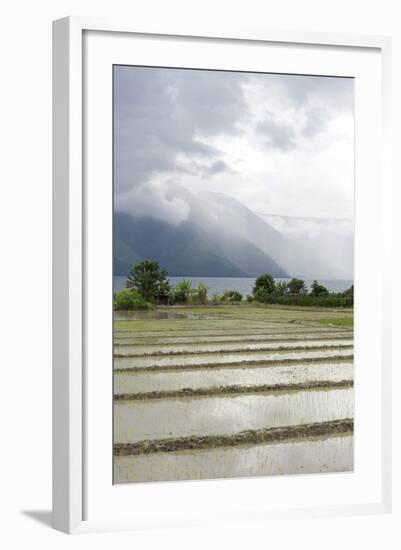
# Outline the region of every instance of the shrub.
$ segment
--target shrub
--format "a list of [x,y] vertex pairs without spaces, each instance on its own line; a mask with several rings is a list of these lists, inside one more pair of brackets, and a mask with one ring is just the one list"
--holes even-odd
[[278,295],[285,295],[288,291],[288,286],[286,282],[282,281],[277,281],[275,284],[274,293]]
[[176,284],[178,285],[174,288],[173,294],[175,303],[182,304],[188,303],[190,294],[192,289],[191,281],[183,279],[180,283]]
[[141,310],[150,309],[152,306],[152,304],[144,300],[141,296],[138,290],[124,288],[114,295],[114,310]]
[[243,298],[242,294],[240,292],[233,290],[228,290],[230,291],[225,291],[221,298],[221,300],[225,302],[226,303],[231,302],[241,302]]
[[296,295],[286,295],[282,296],[259,292],[256,298],[257,301],[268,304],[276,304],[294,306],[307,306],[330,307],[353,307],[353,299],[349,297],[346,297],[341,294],[329,294],[326,296],[315,296],[302,294]]
[[269,300],[274,298],[274,295],[268,290],[263,288],[257,289],[259,290],[254,291],[254,299],[259,302],[266,303],[273,303],[275,302],[270,302]]
[[201,304],[205,304],[207,301],[207,295],[208,287],[202,283],[200,283],[197,288],[192,290],[190,295],[190,299],[192,303]]

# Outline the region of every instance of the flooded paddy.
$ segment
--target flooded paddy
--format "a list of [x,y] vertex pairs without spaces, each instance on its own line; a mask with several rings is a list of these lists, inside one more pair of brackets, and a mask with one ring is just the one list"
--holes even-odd
[[352,348],[353,343],[352,339],[340,339],[336,338],[331,340],[323,339],[303,341],[298,340],[294,341],[264,342],[252,343],[254,342],[237,342],[209,344],[201,343],[192,344],[172,345],[167,348],[163,345],[131,346],[125,346],[115,350],[115,357],[124,356],[145,356],[156,355],[160,356],[169,355],[186,355],[210,353],[216,353],[262,351],[278,350],[283,351],[293,349],[304,349],[342,347],[348,347]]
[[209,388],[236,385],[250,386],[248,385],[285,384],[313,381],[330,381],[353,380],[353,362],[342,362],[344,363],[301,364],[275,367],[271,369],[255,368],[218,369],[203,371],[176,372],[172,377],[170,373],[137,373],[133,372],[116,374],[114,381],[114,391],[116,395],[130,393],[177,390],[188,388]]
[[116,398],[114,406],[115,483],[148,481],[341,471],[352,470],[353,368],[352,328],[331,324],[333,319],[340,324],[352,318],[352,310],[236,306],[165,308],[149,312],[119,313],[114,324],[114,390]]
[[175,400],[128,402],[114,403],[114,426],[115,440],[121,443],[129,443],[149,439],[162,439],[168,437],[178,437],[194,435],[229,434],[244,430],[304,424],[349,418],[353,416],[353,389],[302,392],[274,395],[250,395],[230,397],[217,397],[193,399],[184,398]]
[[284,324],[280,327],[278,323],[274,327],[266,326],[249,328],[247,324],[243,324],[243,328],[223,328],[224,320],[219,327],[214,329],[199,329],[197,323],[193,323],[193,330],[178,328],[174,329],[168,327],[164,330],[151,330],[147,331],[130,329],[114,331],[114,343],[118,345],[136,345],[157,343],[166,344],[214,342],[255,340],[296,340],[349,338],[353,336],[352,330],[327,326],[315,326],[303,327],[296,324]]
[[338,359],[342,360],[353,357],[353,349],[341,349],[341,347],[335,349],[296,351],[291,352],[289,351],[265,352],[256,351],[253,353],[224,353],[187,356],[189,357],[176,356],[140,358],[134,357],[115,357],[114,362],[115,369],[143,369],[170,368],[175,369],[179,367],[186,368],[196,367],[201,368],[210,368],[210,366],[237,365],[246,364],[265,364],[277,362],[331,359]]
[[179,480],[247,477],[280,475],[287,475],[353,471],[353,437],[349,435],[314,440],[262,445],[245,446],[207,450],[190,451],[163,453],[151,455],[123,456],[115,456],[114,483],[146,482],[158,480],[172,481]]
[[330,338],[332,340],[347,338],[352,339],[352,333],[348,332],[331,332],[325,331],[305,332],[299,332],[291,331],[275,333],[270,331],[266,334],[251,333],[214,335],[215,333],[209,333],[205,335],[195,336],[191,333],[191,336],[173,336],[161,337],[147,336],[149,337],[127,335],[114,337],[114,344],[116,347],[123,346],[130,346],[132,345],[139,346],[147,344],[152,345],[161,344],[165,346],[180,344],[211,343],[214,342],[258,342],[281,341],[316,340],[322,340]]
[[[186,319],[175,320],[172,322],[168,320],[155,319],[127,321],[115,321],[115,334],[139,331],[148,334],[154,331],[163,332],[167,332],[185,331],[188,335],[188,331],[206,331],[210,332],[214,330],[224,331],[229,329],[240,330],[245,326],[243,320],[237,319],[218,319],[220,318],[208,319],[200,318],[196,319],[184,318]],[[263,329],[276,328],[270,323],[265,323],[263,320],[258,322],[258,320],[247,323],[247,329]]]

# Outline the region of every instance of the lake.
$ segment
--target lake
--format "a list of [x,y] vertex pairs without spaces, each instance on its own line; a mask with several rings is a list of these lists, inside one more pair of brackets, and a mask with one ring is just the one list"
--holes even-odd
[[[222,294],[227,290],[234,290],[239,292],[245,297],[251,293],[255,282],[255,278],[236,278],[214,277],[169,277],[170,285],[175,286],[184,279],[191,281],[193,289],[201,283],[205,284],[208,288],[208,294],[210,297],[214,294]],[[353,280],[319,280],[319,282],[332,292],[342,292],[349,288],[353,284]],[[114,291],[117,292],[125,287],[126,277],[120,276],[114,276]],[[312,285],[312,280],[305,280],[305,283],[308,288]],[[283,281],[288,282],[291,280],[289,279],[274,279],[277,281]]]

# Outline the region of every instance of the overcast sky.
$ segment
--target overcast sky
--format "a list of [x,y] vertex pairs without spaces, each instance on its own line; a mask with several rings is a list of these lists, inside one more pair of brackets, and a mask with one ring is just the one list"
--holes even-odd
[[259,74],[117,66],[114,73],[115,203],[117,209],[140,215],[148,214],[176,224],[186,218],[189,208],[183,199],[172,197],[174,189],[181,186],[195,193],[205,190],[229,194],[256,212],[305,217],[353,218],[354,129],[353,79],[271,74]]

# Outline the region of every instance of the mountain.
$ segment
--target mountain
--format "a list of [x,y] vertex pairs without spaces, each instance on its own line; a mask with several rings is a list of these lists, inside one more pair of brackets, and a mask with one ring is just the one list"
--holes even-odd
[[203,228],[215,239],[224,241],[223,246],[227,252],[229,237],[235,239],[239,238],[251,243],[261,251],[266,254],[287,273],[292,277],[299,277],[303,279],[334,279],[339,278],[352,279],[353,267],[353,223],[335,223],[331,220],[295,219],[287,220],[286,224],[278,224],[276,219],[263,218],[249,209],[239,201],[225,194],[207,191],[194,194],[182,189],[177,189],[170,195],[185,200],[190,207],[189,219],[198,226]]
[[119,212],[114,216],[114,274],[126,276],[133,265],[143,259],[154,259],[172,276],[235,277],[254,277],[266,271],[276,277],[286,277],[287,273],[267,254],[250,242],[238,235],[234,235],[221,229],[217,232],[204,227],[196,220],[196,216],[189,215],[187,220],[177,225],[172,225],[148,216],[140,218]]
[[154,217],[135,217],[126,213],[116,212],[114,219],[114,272],[118,275],[127,275],[132,266],[143,259],[154,259],[173,276],[255,277],[266,272],[276,277],[299,277],[303,279],[321,279],[352,278],[353,246],[353,223],[342,225],[306,219],[283,220],[263,218],[232,197],[221,193],[206,191],[195,194],[179,186],[171,186],[166,198],[170,200],[179,199],[186,204],[188,211],[186,220],[178,224],[171,224]]
[[296,258],[296,263],[292,269],[283,258],[282,265],[293,273],[296,269],[304,278],[335,279],[353,279],[353,260],[354,256],[353,243],[354,228],[352,219],[315,218],[311,217],[293,217],[265,214],[261,214],[266,221],[297,246],[302,252],[301,258]]

